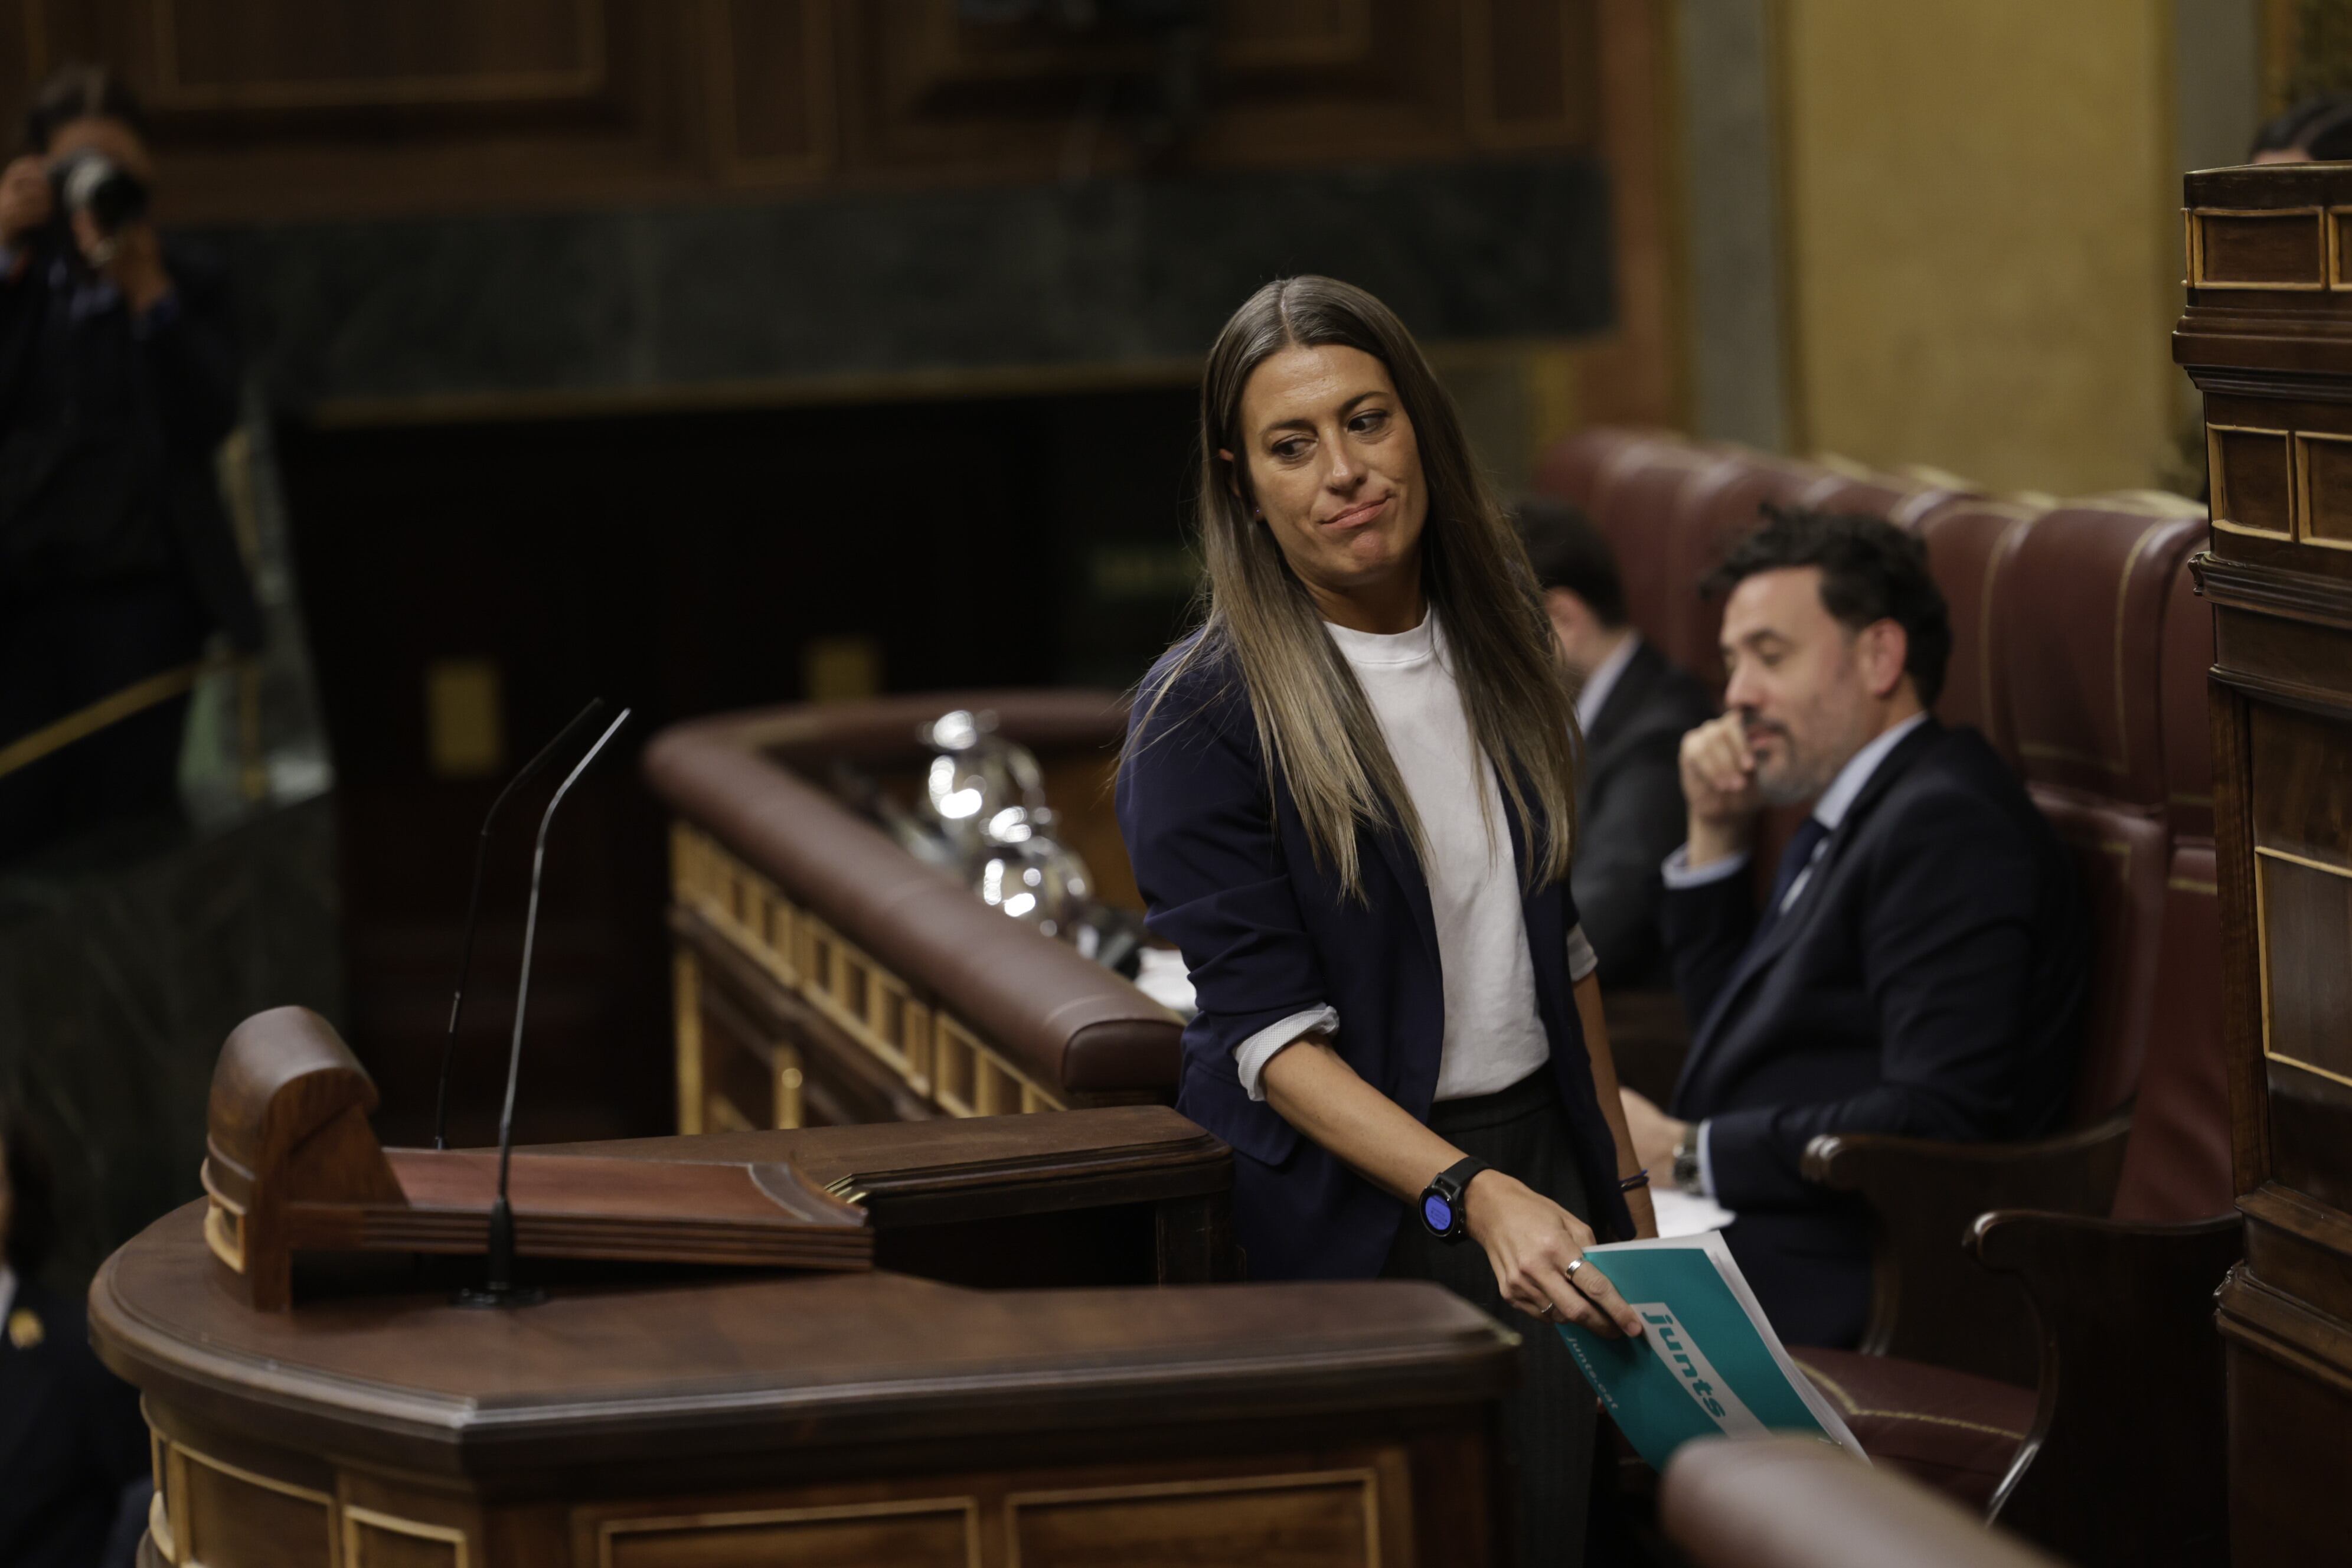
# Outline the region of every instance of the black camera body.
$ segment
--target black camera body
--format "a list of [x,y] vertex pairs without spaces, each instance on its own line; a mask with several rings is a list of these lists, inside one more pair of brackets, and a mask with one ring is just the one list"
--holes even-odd
[[95,149],[83,149],[58,159],[47,171],[58,212],[64,217],[86,210],[101,234],[110,236],[146,216],[151,195],[146,183]]

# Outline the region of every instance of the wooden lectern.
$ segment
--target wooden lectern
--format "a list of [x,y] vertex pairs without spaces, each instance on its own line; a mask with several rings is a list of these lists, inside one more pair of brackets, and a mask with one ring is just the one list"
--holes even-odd
[[[1225,1221],[1230,1152],[1161,1106],[639,1141],[515,1152],[517,1248],[551,1290],[541,1305],[481,1309],[455,1304],[449,1284],[478,1279],[491,1162],[477,1152],[382,1151],[364,1120],[373,1089],[323,1022],[291,1008],[247,1022],[223,1057],[209,1129],[208,1197],[160,1220],[106,1262],[91,1286],[89,1325],[101,1357],[143,1391],[159,1483],[143,1561],[216,1568],[795,1563],[954,1568],[1275,1563],[1303,1568],[1500,1563],[1507,1538],[1494,1419],[1514,1370],[1516,1339],[1440,1287],[1403,1282],[1233,1285]],[[775,1267],[777,1252],[814,1246],[816,1268]]]
[[2352,1530],[2352,164],[2231,168],[2188,176],[2189,306],[2175,335],[2175,355],[2204,393],[2212,498],[2210,551],[2196,562],[2200,588],[2215,605],[2214,724],[2215,808],[2236,1184],[2245,1228],[2244,1259],[2219,1290],[2219,1321],[2228,1352],[2232,1555],[2239,1563],[2341,1561]]

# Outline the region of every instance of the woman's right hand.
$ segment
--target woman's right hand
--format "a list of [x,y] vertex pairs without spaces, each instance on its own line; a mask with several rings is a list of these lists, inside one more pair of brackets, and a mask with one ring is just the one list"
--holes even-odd
[[1550,1322],[1572,1321],[1601,1334],[1639,1336],[1640,1320],[1597,1266],[1586,1261],[1570,1276],[1569,1268],[1595,1240],[1591,1228],[1565,1209],[1502,1172],[1488,1169],[1476,1173],[1465,1190],[1465,1226],[1488,1258],[1502,1296],[1515,1307]]

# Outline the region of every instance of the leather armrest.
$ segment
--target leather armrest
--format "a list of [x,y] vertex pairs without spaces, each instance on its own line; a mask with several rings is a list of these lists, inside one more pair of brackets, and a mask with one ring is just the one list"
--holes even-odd
[[2226,1562],[2225,1396],[2222,1349],[2214,1321],[2213,1292],[2242,1252],[2242,1223],[2235,1213],[2184,1224],[2132,1223],[2079,1215],[2000,1211],[1982,1215],[1971,1228],[1970,1246],[1986,1268],[2021,1280],[2039,1319],[2042,1365],[2037,1414],[2020,1458],[1992,1504],[1994,1517],[2077,1562]]
[[1978,1217],[1995,1208],[2023,1208],[2080,1214],[2105,1214],[2113,1202],[2130,1123],[2128,1109],[2094,1126],[2028,1143],[1965,1144],[1873,1134],[1826,1134],[1813,1140],[1803,1158],[1804,1175],[1834,1191],[1855,1194],[1874,1225],[1873,1301],[1861,1349],[1920,1361],[2031,1386],[2040,1373],[2040,1338],[2024,1299],[2012,1280],[1990,1275],[1968,1253],[1968,1241]]
[[1667,1537],[1699,1568],[1879,1568],[1887,1563],[1937,1564],[1941,1568],[2058,1568],[2052,1559],[1983,1522],[1889,1466],[1867,1466],[1817,1440],[1783,1436],[1757,1438],[1703,1438],[1685,1444],[1669,1463],[1661,1486],[1660,1521]]

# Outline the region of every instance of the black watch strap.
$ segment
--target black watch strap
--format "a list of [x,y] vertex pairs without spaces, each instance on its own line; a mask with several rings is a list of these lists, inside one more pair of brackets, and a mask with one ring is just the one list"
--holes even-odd
[[1423,1193],[1421,1203],[1423,1224],[1442,1241],[1457,1244],[1467,1233],[1464,1194],[1471,1179],[1492,1167],[1474,1157],[1465,1157],[1435,1176]]

